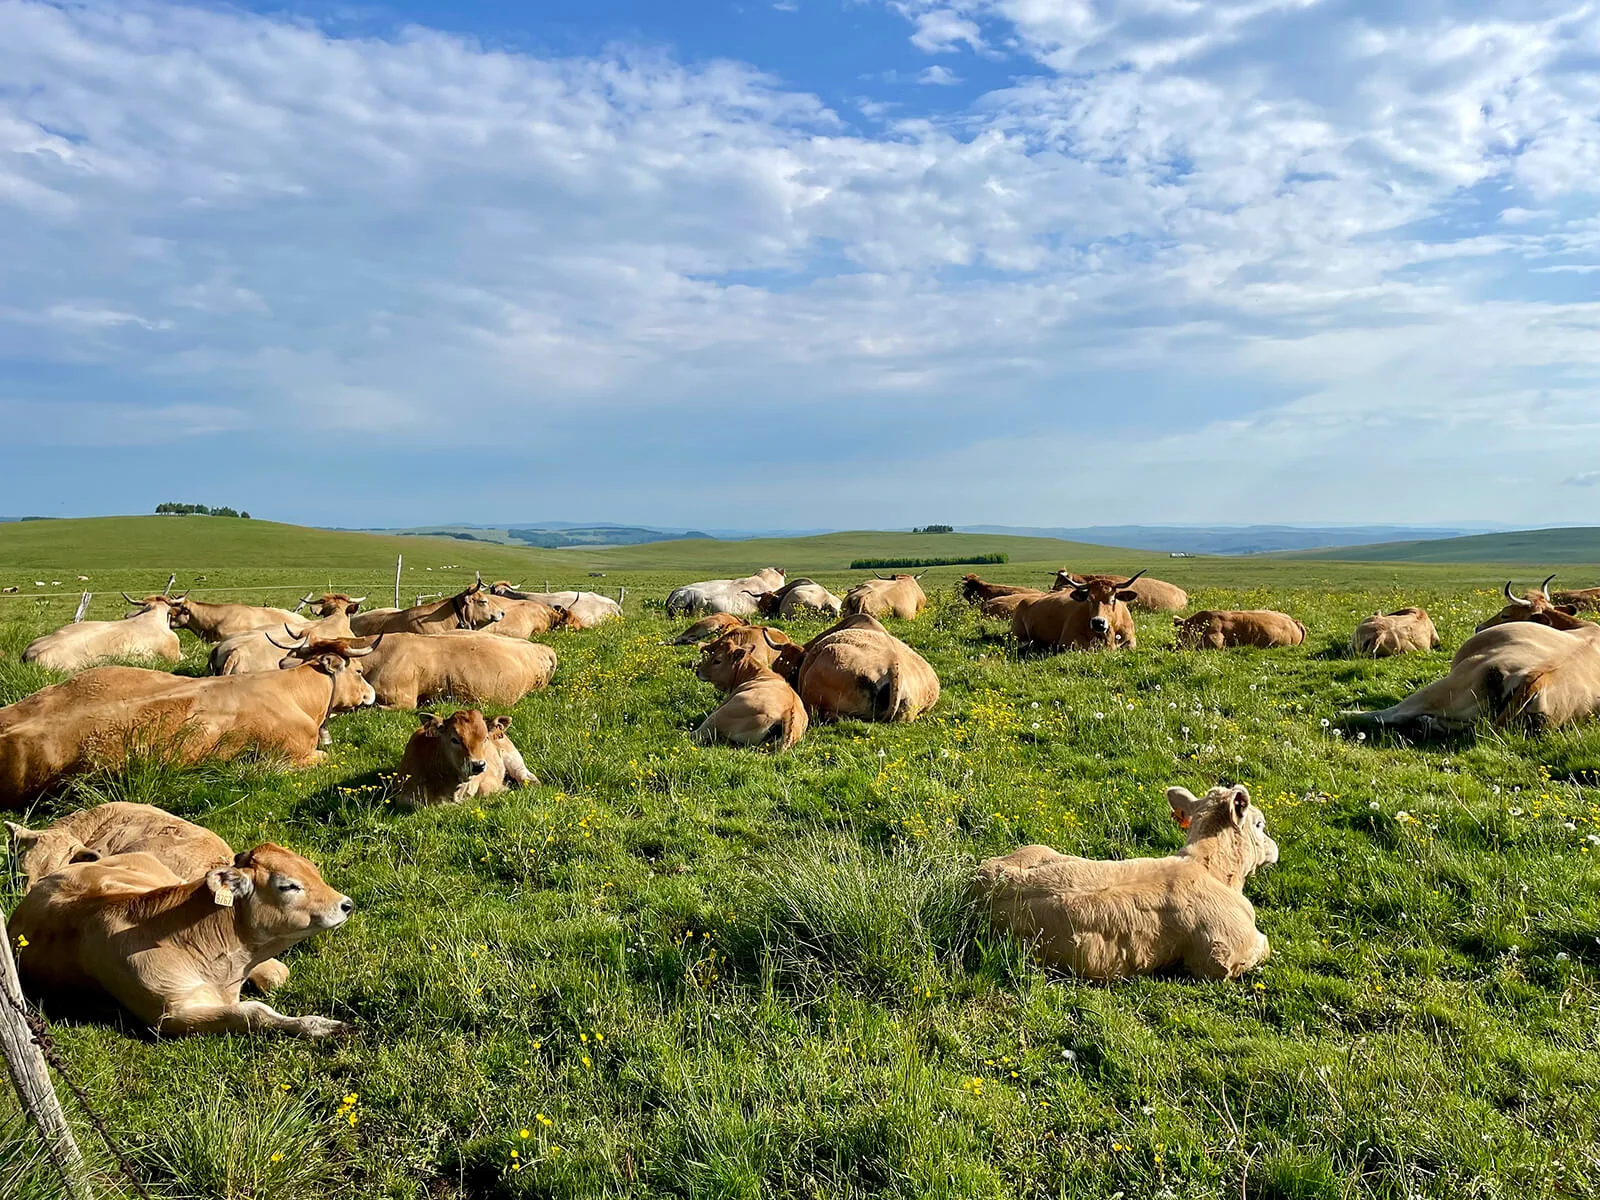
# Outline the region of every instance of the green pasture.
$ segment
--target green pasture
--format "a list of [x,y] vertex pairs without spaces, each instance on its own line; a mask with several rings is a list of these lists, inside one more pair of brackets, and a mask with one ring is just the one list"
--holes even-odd
[[[119,776],[82,779],[26,816],[32,824],[105,798],[150,801],[210,826],[240,848],[273,839],[308,855],[359,907],[348,925],[296,948],[276,1008],[346,1019],[358,1033],[331,1044],[272,1038],[155,1039],[115,1019],[51,1012],[56,1043],[154,1197],[185,1198],[751,1197],[1512,1198],[1600,1196],[1600,730],[1590,725],[1533,739],[1492,731],[1424,747],[1346,739],[1333,722],[1340,710],[1389,704],[1446,670],[1451,652],[1497,604],[1505,567],[1166,558],[1042,539],[865,533],[766,543],[681,542],[599,550],[545,551],[193,517],[0,525],[0,617],[0,703],[12,703],[54,679],[17,661],[27,640],[70,619],[79,589],[95,590],[94,617],[125,611],[115,592],[157,590],[171,571],[199,597],[284,601],[315,587],[390,597],[396,552],[405,554],[404,601],[492,577],[628,592],[624,623],[547,637],[561,661],[552,687],[514,706],[512,734],[541,783],[476,805],[396,813],[382,792],[416,718],[372,711],[335,718],[329,761],[299,773],[259,760],[185,770],[148,760]],[[1286,651],[1172,652],[1170,616],[1141,614],[1136,651],[1028,658],[956,598],[957,566],[929,571],[930,612],[892,627],[937,667],[945,692],[918,724],[818,726],[788,755],[693,746],[685,736],[717,702],[657,604],[673,583],[776,564],[843,590],[855,556],[1008,552],[984,577],[1045,586],[1056,567],[1150,571],[1192,590],[1195,607],[1276,607],[1308,625],[1308,644]],[[1167,854],[1182,842],[1162,795],[1171,783],[1201,790],[1223,779],[1248,783],[1283,854],[1247,888],[1274,953],[1261,971],[1226,985],[1173,976],[1097,986],[1039,969],[1016,943],[990,935],[964,898],[977,859],[1035,841],[1091,857]],[[1349,659],[1342,647],[1361,615],[1422,602],[1445,640],[1441,652],[1379,662]],[[57,1195],[7,1096],[0,1096],[0,1197],[33,1200]],[[132,1195],[84,1128],[103,1195]],[[203,671],[206,649],[185,633],[185,673]],[[1519,586],[1549,572],[1519,566]]]

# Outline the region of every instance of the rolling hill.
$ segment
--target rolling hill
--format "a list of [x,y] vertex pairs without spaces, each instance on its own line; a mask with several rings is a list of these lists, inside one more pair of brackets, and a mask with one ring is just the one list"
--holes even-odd
[[1390,562],[1450,564],[1496,563],[1513,564],[1600,564],[1600,527],[1565,527],[1476,535],[1424,541],[1405,541],[1290,552],[1275,557],[1360,562]]

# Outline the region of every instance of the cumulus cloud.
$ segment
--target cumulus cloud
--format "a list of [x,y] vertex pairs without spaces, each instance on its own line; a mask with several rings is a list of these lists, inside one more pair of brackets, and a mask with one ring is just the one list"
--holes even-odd
[[[697,523],[738,486],[748,523],[921,522],[959,478],[965,520],[1018,520],[1057,508],[1081,519],[1254,516],[1261,503],[1303,519],[1381,518],[1403,493],[1409,518],[1503,518],[1505,502],[1559,507],[1551,481],[1581,470],[1600,362],[1600,307],[1576,287],[1600,262],[1600,129],[1584,48],[1600,45],[1600,18],[1586,10],[1490,2],[1452,20],[1416,0],[1362,14],[1291,0],[1162,5],[1105,0],[896,0],[918,52],[1010,54],[1011,84],[938,116],[859,100],[865,129],[753,64],[680,61],[645,46],[584,58],[540,58],[417,27],[389,38],[341,36],[307,22],[158,3],[0,3],[0,406],[29,446],[201,440],[257,462],[324,434],[352,459],[441,453],[500,472],[451,495],[534,516],[528,496],[572,494],[603,475],[607,509],[577,515]],[[754,411],[785,434],[731,453],[720,431]],[[362,520],[436,516],[390,490]],[[1160,480],[1134,500],[1114,487],[1126,469]],[[1526,486],[1486,490],[1466,462]],[[813,496],[805,521],[784,516],[792,494]],[[936,62],[921,81],[955,83],[958,72]]]

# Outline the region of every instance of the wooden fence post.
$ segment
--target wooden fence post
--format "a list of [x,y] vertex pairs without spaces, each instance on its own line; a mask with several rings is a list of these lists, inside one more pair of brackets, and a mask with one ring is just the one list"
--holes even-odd
[[73,620],[74,624],[82,622],[92,598],[92,593],[87,591],[82,593],[79,605]]
[[625,601],[626,593],[626,586],[619,586],[619,597],[618,599],[619,607],[621,607]]
[[397,555],[397,560],[394,590],[394,607],[398,609],[400,606],[400,590],[403,555]]
[[51,1083],[47,1064],[25,1017],[27,1010],[12,954],[9,937],[0,932],[0,1045],[7,1068],[24,1110],[37,1131],[72,1200],[93,1200],[82,1157]]

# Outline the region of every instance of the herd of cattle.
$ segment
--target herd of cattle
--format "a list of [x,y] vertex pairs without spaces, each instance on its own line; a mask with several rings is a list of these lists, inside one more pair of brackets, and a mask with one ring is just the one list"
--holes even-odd
[[[361,610],[365,597],[308,595],[292,610],[156,595],[127,599],[134,611],[119,621],[81,621],[31,642],[22,658],[71,676],[0,710],[0,807],[18,808],[83,770],[119,766],[135,753],[155,751],[184,763],[265,750],[300,766],[320,761],[332,716],[368,705],[411,710],[441,698],[506,706],[551,682],[557,655],[531,635],[593,626],[621,616],[619,603],[591,592],[531,593],[480,579],[464,592],[406,609]],[[8,825],[27,892],[7,923],[26,982],[33,988],[112,997],[141,1020],[168,1032],[281,1031],[323,1037],[344,1027],[327,1017],[287,1017],[241,992],[276,988],[288,973],[276,956],[314,932],[341,924],[355,907],[298,854],[270,843],[236,854],[211,832],[153,807],[115,802],[73,813],[43,831]],[[1167,792],[1174,818],[1188,833],[1184,850],[1164,858],[1099,863],[1032,845],[979,865],[974,886],[998,926],[1032,940],[1042,959],[1085,976],[1112,979],[1180,963],[1201,976],[1232,978],[1262,962],[1269,949],[1243,891],[1247,875],[1279,854],[1245,788],[1234,785],[1197,797],[1178,787]],[[914,621],[928,606],[917,575],[872,578],[840,596],[771,567],[750,576],[683,585],[666,598],[667,613],[698,618],[671,644],[701,646],[695,674],[726,696],[695,732],[696,739],[787,750],[817,720],[914,721],[940,699],[935,669],[882,620]],[[1577,613],[1600,608],[1600,589],[1551,594],[1549,580],[1520,598],[1506,584],[1504,606],[1459,647],[1448,675],[1388,710],[1347,715],[1346,722],[1424,733],[1489,718],[1544,727],[1591,715],[1600,707],[1600,628]],[[1189,605],[1184,590],[1140,574],[1127,578],[1059,572],[1050,591],[964,578],[960,594],[985,617],[1007,621],[1019,645],[1037,650],[1135,649],[1133,610],[1179,613]],[[532,780],[502,718],[473,709],[422,715],[397,768],[394,800],[406,809],[491,794]],[[1177,649],[1300,646],[1307,629],[1283,612],[1209,610],[1175,618]],[[1354,653],[1384,656],[1439,648],[1438,634],[1424,609],[1409,607],[1362,620],[1349,642]],[[180,660],[179,628],[212,644],[208,677],[94,663],[117,656]],[[803,644],[751,617],[837,617],[830,627]]]

